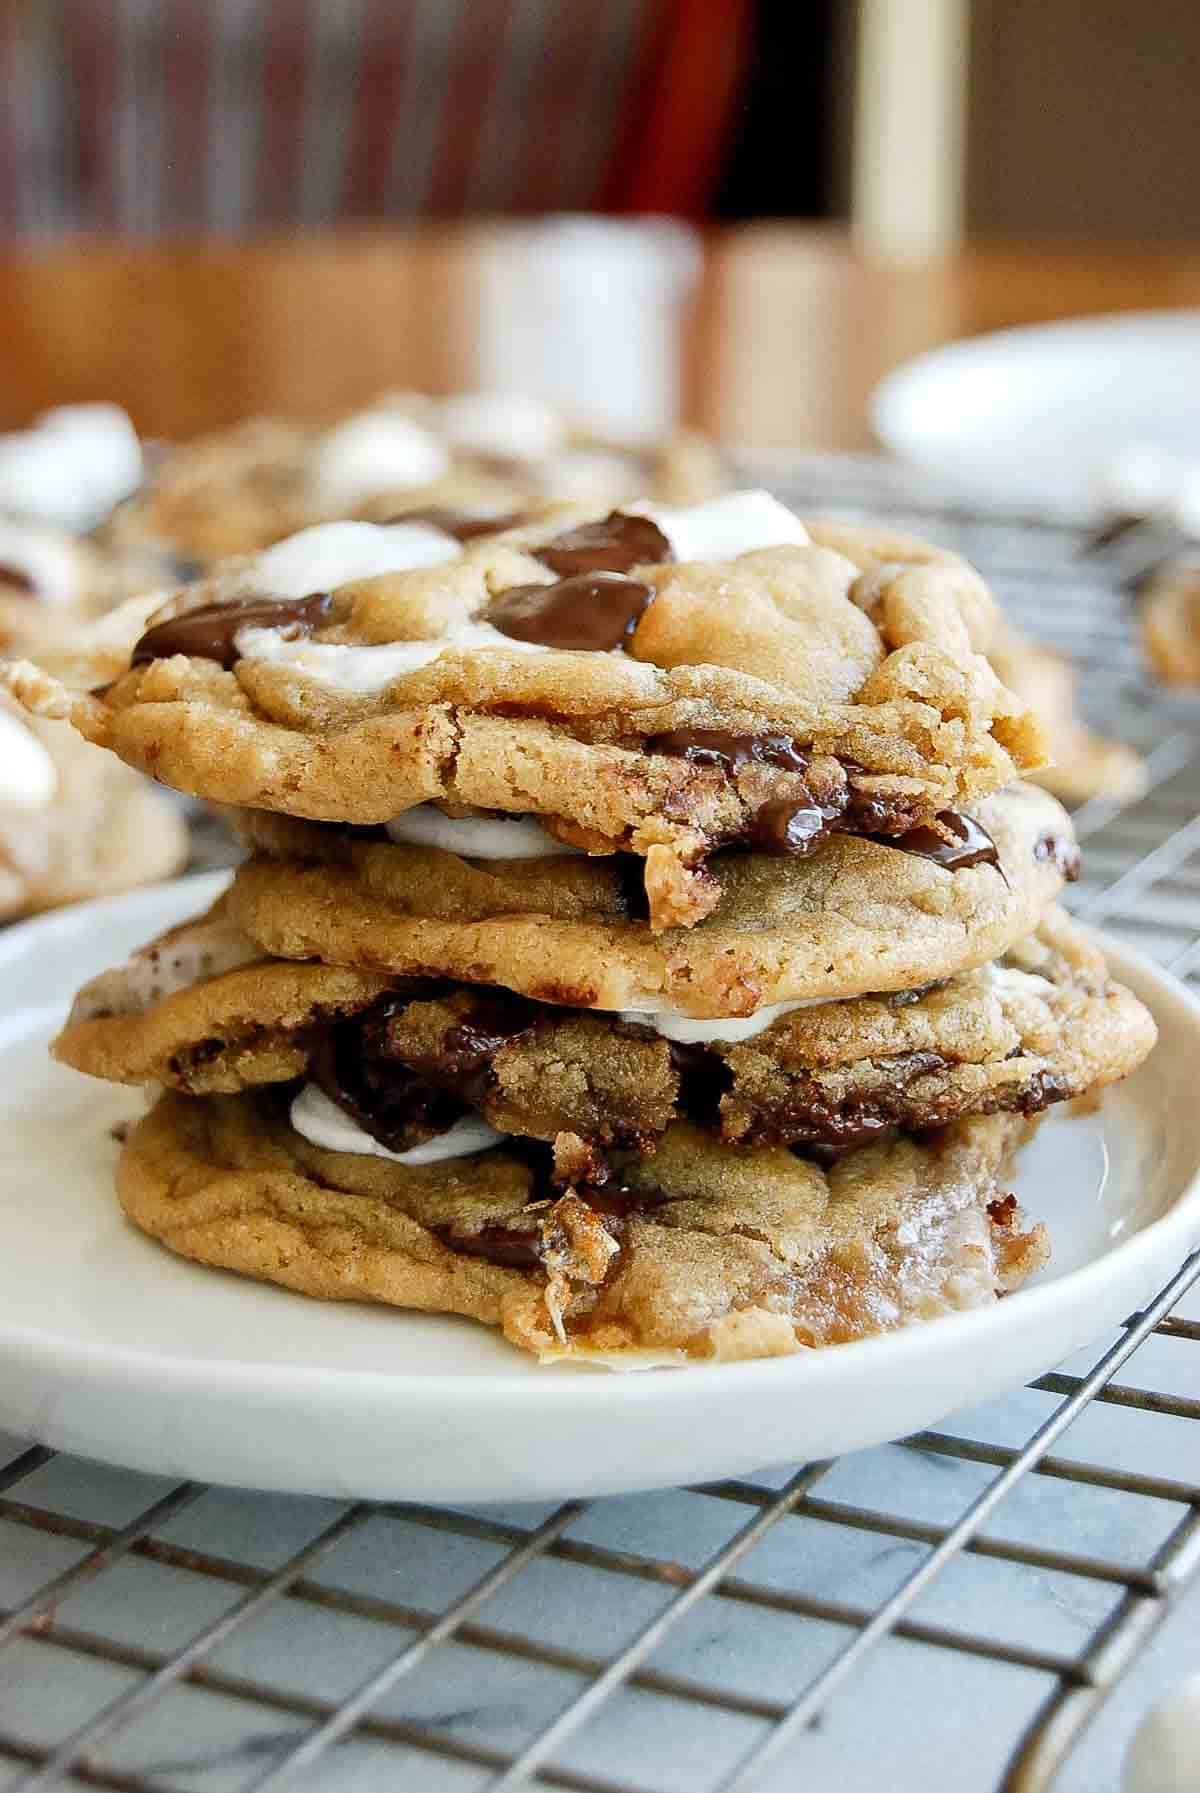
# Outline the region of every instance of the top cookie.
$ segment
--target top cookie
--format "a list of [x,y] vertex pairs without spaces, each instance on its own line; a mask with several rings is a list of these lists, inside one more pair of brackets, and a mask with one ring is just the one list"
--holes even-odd
[[156,544],[205,560],[258,550],[309,524],[343,516],[385,521],[418,505],[465,506],[499,514],[516,508],[528,495],[609,505],[647,493],[670,503],[697,502],[724,484],[718,454],[705,438],[681,431],[647,446],[620,443],[574,425],[553,407],[527,396],[479,392],[438,401],[413,393],[392,394],[324,429],[283,418],[261,417],[175,447],[158,463],[145,487],[116,513],[105,534],[117,543]]
[[163,782],[201,797],[308,818],[374,826],[430,802],[459,819],[475,810],[541,818],[551,838],[506,858],[575,850],[642,855],[653,926],[690,926],[716,906],[720,885],[703,871],[709,853],[734,843],[803,856],[830,832],[895,837],[929,825],[952,845],[957,825],[937,818],[995,790],[1045,758],[1033,714],[1001,684],[984,657],[993,628],[993,602],[979,578],[959,557],[881,532],[802,522],[764,493],[741,493],[678,511],[650,505],[599,516],[583,507],[532,507],[499,533],[481,533],[479,520],[441,514],[391,527],[344,523],[307,531],[176,595],[132,648],[130,669],[99,691],[73,692],[28,664],[8,668],[7,684],[32,711],[70,718],[82,733]]

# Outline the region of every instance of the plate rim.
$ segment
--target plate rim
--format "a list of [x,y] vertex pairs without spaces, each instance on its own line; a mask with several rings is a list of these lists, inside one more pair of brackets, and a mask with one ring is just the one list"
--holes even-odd
[[[1033,1331],[1056,1306],[1075,1307],[1093,1287],[1100,1294],[1115,1274],[1131,1281],[1177,1246],[1179,1263],[1200,1243],[1200,1133],[1194,1169],[1166,1211],[1092,1261],[987,1308],[953,1314],[840,1346],[776,1358],[680,1365],[670,1374],[530,1374],[524,1358],[519,1372],[346,1369],[334,1364],[282,1364],[256,1359],[205,1359],[115,1345],[100,1347],[70,1340],[49,1329],[0,1323],[0,1364],[15,1358],[77,1386],[101,1383],[108,1387],[203,1388],[206,1394],[290,1395],[301,1401],[336,1395],[369,1401],[384,1393],[413,1409],[443,1409],[458,1389],[474,1400],[498,1399],[520,1405],[586,1405],[588,1410],[692,1400],[705,1390],[718,1397],[732,1387],[774,1383],[794,1396],[818,1380],[828,1383],[870,1372],[871,1359],[886,1359],[891,1374],[960,1342],[975,1350],[986,1350],[991,1337],[1008,1335],[1020,1313],[1022,1330]],[[173,900],[187,889],[215,896],[230,874],[208,871],[17,923],[0,937],[0,964],[61,933],[88,929],[114,912],[123,915]],[[1159,1005],[1176,1008],[1200,1040],[1200,996],[1137,950],[1089,929],[1108,955],[1118,976],[1129,983],[1157,1016]]]

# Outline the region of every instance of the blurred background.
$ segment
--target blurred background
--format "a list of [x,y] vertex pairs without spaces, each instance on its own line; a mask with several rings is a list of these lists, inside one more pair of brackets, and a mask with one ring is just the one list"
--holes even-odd
[[867,442],[866,396],[881,373],[918,349],[983,328],[1074,313],[1193,301],[1200,293],[1199,120],[1191,85],[1200,50],[1200,9],[1186,0],[829,0],[146,0],[3,0],[0,4],[0,335],[6,354],[0,421],[18,423],[52,402],[103,396],[127,405],[143,432],[178,436],[272,407],[325,416],[400,384],[433,389],[501,382],[604,408],[614,421],[683,416],[738,444],[856,446]]

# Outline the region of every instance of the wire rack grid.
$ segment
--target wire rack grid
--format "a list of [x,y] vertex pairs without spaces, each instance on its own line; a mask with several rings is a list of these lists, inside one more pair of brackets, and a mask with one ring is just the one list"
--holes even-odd
[[[1200,1402],[1191,1393],[1200,1325],[1200,1252],[1115,1336],[1016,1395],[883,1450],[688,1490],[542,1509],[451,1509],[309,1501],[158,1482],[0,1439],[0,1784],[10,1792],[65,1786],[139,1793],[221,1793],[299,1785],[344,1793],[460,1793],[544,1785],[580,1793],[776,1793],[799,1786],[859,1790],[953,1789],[961,1793],[1117,1793],[1119,1747],[1140,1707],[1200,1655],[1200,1598],[1184,1599],[1200,1562]],[[1086,709],[1147,754],[1147,789],[1134,801],[1095,800],[1077,814],[1086,867],[1073,906],[1188,978],[1200,977],[1200,728],[1191,706],[1147,692],[1122,587],[1136,543],[1088,558],[1071,527],[951,507],[880,462],[852,459],[804,462],[768,480],[800,509],[878,516],[961,549],[984,568],[1015,618],[1080,661]],[[1137,1706],[1118,1697],[1075,1748],[1129,1668]]]

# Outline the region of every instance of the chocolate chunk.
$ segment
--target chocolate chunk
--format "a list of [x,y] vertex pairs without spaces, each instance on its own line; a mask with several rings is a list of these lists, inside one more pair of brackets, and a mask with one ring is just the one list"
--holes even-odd
[[512,992],[499,989],[483,991],[473,998],[466,1014],[444,1034],[442,1045],[443,1056],[437,1065],[422,1068],[474,1104],[478,1104],[490,1088],[492,1080],[491,1061],[497,1050],[534,1027],[540,1012],[537,1004]]
[[1080,853],[1074,842],[1053,834],[1046,834],[1039,838],[1034,847],[1035,862],[1042,863],[1051,861],[1065,881],[1074,882],[1079,878],[1081,860]]
[[802,774],[808,770],[810,760],[790,736],[780,733],[749,735],[728,731],[684,728],[649,737],[646,742],[646,751],[685,759],[695,764],[713,766],[735,772],[748,764],[759,763]]
[[759,851],[774,855],[807,856],[813,852],[829,826],[830,816],[821,808],[802,800],[794,803],[784,801],[768,803],[756,812],[743,836],[748,844]]
[[0,568],[0,584],[24,595],[36,596],[38,589],[33,579],[23,570],[9,563],[1,563]]
[[563,577],[603,571],[624,573],[636,566],[663,563],[673,558],[669,540],[652,519],[614,510],[603,520],[587,523],[566,531],[530,553],[553,571]]
[[503,532],[517,527],[529,519],[524,512],[518,512],[489,516],[446,507],[435,507],[398,514],[388,518],[387,524],[422,524],[440,531],[463,543],[481,536]]
[[402,1151],[448,1130],[466,1112],[469,1104],[424,1079],[393,1058],[388,1051],[388,1024],[410,999],[406,996],[387,996],[363,1013],[324,1032],[310,1056],[309,1073],[325,1094],[389,1151]]
[[540,1229],[525,1230],[498,1224],[489,1225],[473,1232],[457,1229],[451,1224],[439,1224],[431,1229],[447,1248],[459,1254],[481,1259],[499,1267],[523,1270],[536,1270],[542,1264],[542,1245]]
[[896,836],[881,836],[881,843],[924,858],[953,872],[985,863],[1001,871],[999,855],[993,838],[971,817],[959,812],[941,811],[936,818],[939,828],[946,831],[946,836],[931,826],[922,825]]
[[600,572],[575,574],[550,585],[522,585],[505,590],[490,605],[483,618],[506,636],[555,649],[605,652],[620,648],[631,636],[654,595],[652,587],[618,573]]
[[315,593],[302,599],[250,598],[236,603],[205,605],[183,613],[148,629],[135,646],[131,658],[131,666],[178,654],[212,660],[228,670],[241,658],[234,637],[243,627],[286,628],[293,637],[308,635],[326,619],[332,602],[329,593]]
[[733,1086],[733,1074],[722,1058],[702,1044],[691,1042],[669,1042],[671,1064],[679,1078],[678,1104],[682,1112],[695,1123],[711,1128],[718,1126],[721,1097]]

